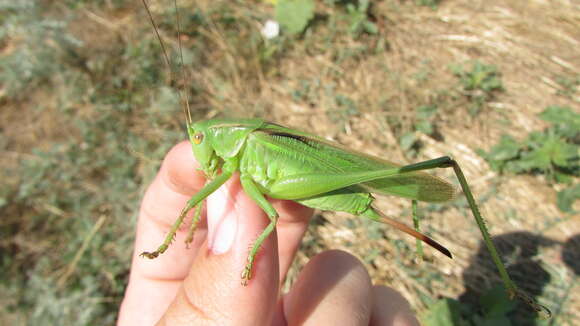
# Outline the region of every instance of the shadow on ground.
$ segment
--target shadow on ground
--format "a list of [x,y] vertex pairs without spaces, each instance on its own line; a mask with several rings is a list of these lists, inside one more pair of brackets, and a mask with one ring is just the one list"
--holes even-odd
[[[551,275],[541,264],[538,258],[543,248],[555,246],[562,246],[562,259],[565,263],[577,276],[580,272],[580,234],[572,237],[564,244],[554,240],[527,232],[514,232],[492,238],[507,267],[508,272],[518,287],[537,302],[546,287],[551,280]],[[481,307],[483,298],[486,290],[494,287],[493,280],[488,279],[490,272],[495,270],[491,257],[484,243],[481,242],[478,252],[473,258],[470,264],[462,274],[467,291],[460,296],[459,301],[463,307]],[[522,302],[518,302],[514,307],[501,312],[503,318],[507,318],[511,325],[540,325],[535,312]],[[554,315],[558,314],[561,307],[549,307]],[[486,312],[471,311],[470,313],[479,313],[485,316]],[[502,301],[500,298],[490,297],[494,300]],[[494,280],[499,283],[499,279]]]

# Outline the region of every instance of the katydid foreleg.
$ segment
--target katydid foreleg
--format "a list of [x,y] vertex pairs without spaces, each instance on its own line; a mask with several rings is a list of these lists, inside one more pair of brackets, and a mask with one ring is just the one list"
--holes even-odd
[[158,249],[152,252],[144,252],[139,255],[151,259],[153,259],[165,252],[173,240],[177,231],[183,222],[185,217],[189,211],[199,204],[200,206],[201,202],[221,186],[231,177],[233,173],[226,170],[222,172],[223,173],[215,178],[215,179],[208,183],[198,192],[188,200],[186,206],[182,210],[178,218],[174,223],[162,244],[158,248]]

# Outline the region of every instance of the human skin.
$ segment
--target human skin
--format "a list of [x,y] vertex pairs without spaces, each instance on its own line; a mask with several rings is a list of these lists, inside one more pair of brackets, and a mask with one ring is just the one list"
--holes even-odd
[[157,176],[147,190],[141,206],[137,227],[137,233],[129,283],[119,314],[118,325],[364,325],[419,325],[406,300],[396,291],[384,286],[373,286],[367,271],[357,258],[343,251],[326,251],[312,258],[303,269],[289,292],[283,295],[279,289],[294,258],[313,211],[292,201],[270,200],[280,216],[276,229],[262,245],[253,268],[253,276],[246,287],[242,285],[240,276],[246,261],[250,245],[269,223],[267,216],[243,191],[236,175],[209,197],[193,242],[187,248],[184,242],[187,232],[187,224],[178,231],[176,239],[165,253],[153,260],[140,257],[139,253],[154,249],[163,241],[167,231],[191,196],[203,187],[205,180],[193,156],[189,142],[184,142],[175,146],[167,155]]

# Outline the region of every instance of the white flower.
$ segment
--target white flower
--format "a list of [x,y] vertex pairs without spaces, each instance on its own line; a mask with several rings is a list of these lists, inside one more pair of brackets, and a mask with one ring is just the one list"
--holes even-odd
[[267,20],[261,30],[261,33],[265,39],[272,39],[278,36],[280,31],[280,28],[279,23],[273,20]]

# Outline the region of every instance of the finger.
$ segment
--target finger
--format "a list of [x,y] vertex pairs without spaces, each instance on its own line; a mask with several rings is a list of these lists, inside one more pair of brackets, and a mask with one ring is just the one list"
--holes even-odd
[[309,225],[309,221],[312,216],[314,210],[292,201],[284,200],[271,200],[274,207],[280,215],[277,226],[280,273],[279,280],[283,282],[299,247],[303,236]]
[[373,303],[370,326],[381,326],[385,325],[402,326],[417,326],[420,324],[415,317],[407,300],[398,292],[391,288],[383,286],[374,286],[372,290]]
[[213,234],[202,247],[195,259],[190,272],[179,291],[176,298],[158,325],[195,325],[203,323],[209,325],[264,325],[270,323],[278,296],[278,269],[277,240],[275,231],[264,241],[254,264],[253,276],[246,287],[241,284],[241,273],[247,261],[249,247],[268,224],[269,220],[264,213],[243,191],[237,178],[234,178],[208,198],[208,224]]
[[288,325],[369,325],[372,304],[371,295],[372,286],[369,275],[363,265],[356,258],[349,254],[341,251],[328,251],[314,257],[301,272],[291,291],[283,298],[284,314]]
[[[137,227],[137,232],[129,282],[120,311],[118,325],[152,325],[159,319],[175,295],[181,282],[188,273],[196,250],[188,250],[184,245],[185,230],[179,231],[174,242],[164,254],[153,260],[146,259],[138,256],[141,252],[155,250],[163,241],[169,228],[177,218],[189,197],[204,185],[204,177],[196,171],[197,163],[193,157],[189,143],[182,142],[170,150],[166,157],[158,174],[153,182],[149,187],[142,202]],[[194,242],[190,247],[197,248],[204,241],[205,227],[201,222]]]

